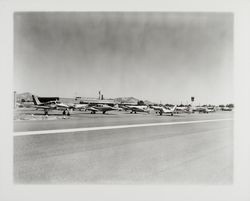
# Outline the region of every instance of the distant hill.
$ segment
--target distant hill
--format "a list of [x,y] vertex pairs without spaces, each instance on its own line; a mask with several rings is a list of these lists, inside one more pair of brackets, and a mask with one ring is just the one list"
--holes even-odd
[[24,93],[16,94],[16,98],[17,102],[21,102],[22,99],[26,101],[25,102],[33,101],[32,100],[32,94],[30,92],[26,92]]
[[[139,103],[137,102],[141,100],[133,97],[120,97],[118,98],[113,99],[118,102],[125,103]],[[147,100],[143,100],[143,102],[147,105],[151,105],[155,104],[154,102]]]
[[148,100],[146,100],[143,102],[147,105],[152,105],[157,104],[153,102]]

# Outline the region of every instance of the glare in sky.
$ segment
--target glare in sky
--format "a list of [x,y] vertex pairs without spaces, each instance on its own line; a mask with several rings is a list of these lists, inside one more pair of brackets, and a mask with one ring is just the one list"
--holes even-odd
[[100,89],[106,98],[127,97],[133,96],[140,99],[166,103],[173,103],[177,104],[190,102],[190,97],[194,96],[197,102],[203,104],[223,104],[233,102],[233,13],[201,13],[133,12],[32,12],[16,12],[14,16],[14,89],[18,92],[30,92],[40,96],[49,96],[72,97],[76,96],[89,97],[97,97]]

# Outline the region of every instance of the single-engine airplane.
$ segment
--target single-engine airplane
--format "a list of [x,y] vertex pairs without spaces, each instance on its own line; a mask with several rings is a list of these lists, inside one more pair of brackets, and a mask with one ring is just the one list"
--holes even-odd
[[160,115],[165,114],[171,114],[169,115],[173,116],[174,112],[175,111],[177,106],[176,105],[172,107],[172,108],[164,106],[152,106],[152,108],[156,111],[158,111]]
[[86,110],[91,111],[91,114],[94,114],[99,111],[103,113],[104,114],[108,111],[115,110],[119,110],[118,106],[116,104],[114,107],[104,104],[99,104],[95,105],[86,107]]
[[130,106],[125,106],[127,107],[126,110],[131,110],[130,114],[131,112],[131,114],[134,113],[136,114],[138,112],[143,112],[150,113],[151,110],[150,110],[148,106],[144,105],[128,105]]

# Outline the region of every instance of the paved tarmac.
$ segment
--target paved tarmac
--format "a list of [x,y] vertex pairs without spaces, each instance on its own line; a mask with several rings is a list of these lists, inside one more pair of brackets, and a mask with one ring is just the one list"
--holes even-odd
[[64,116],[59,112],[50,111],[49,117],[44,116],[42,111],[33,110],[29,109],[30,110],[23,110],[18,112],[21,113],[25,116],[24,120],[20,120],[14,121],[14,132],[25,131],[47,130],[56,129],[78,128],[87,127],[106,126],[127,125],[149,123],[169,122],[203,120],[213,119],[232,118],[232,112],[219,112],[206,114],[202,114],[197,113],[193,114],[177,114],[173,116],[167,115],[160,115],[153,112],[150,114],[144,113],[130,114],[129,112],[121,111],[123,112],[114,111],[110,111],[105,114],[99,113],[95,114],[91,114],[88,112],[73,111],[70,116]]
[[[157,116],[153,114],[131,114],[124,112],[112,112],[106,115],[100,114],[92,115],[85,112],[76,112],[67,119],[59,119],[52,115],[47,118],[51,120],[22,120],[14,121],[14,146],[14,183],[35,184],[233,184],[233,112],[219,112],[208,114],[181,114],[173,116]],[[66,132],[67,128],[88,128],[104,126],[132,125],[155,123],[174,122],[178,124],[141,127],[134,127],[86,131]],[[57,133],[26,135],[18,136],[18,132],[49,130],[65,128],[65,132]],[[219,121],[201,123],[200,120],[215,120]],[[181,124],[189,121],[198,121],[190,124]],[[226,119],[220,122],[219,119]]]

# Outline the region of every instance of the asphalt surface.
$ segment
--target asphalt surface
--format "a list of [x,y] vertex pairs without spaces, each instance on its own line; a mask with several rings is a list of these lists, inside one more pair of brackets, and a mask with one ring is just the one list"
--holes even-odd
[[27,110],[22,110],[18,112],[24,114],[25,116],[24,120],[20,120],[14,121],[14,132],[25,131],[47,130],[56,129],[78,128],[87,127],[105,126],[128,125],[150,123],[168,122],[185,121],[203,120],[212,119],[216,119],[232,117],[232,112],[221,112],[205,114],[201,114],[197,113],[193,114],[177,114],[173,116],[168,115],[164,114],[161,116],[153,112],[150,114],[144,113],[130,114],[129,112],[121,111],[123,112],[114,111],[110,111],[105,114],[99,113],[94,114],[90,114],[90,112],[77,111],[73,111],[70,116],[64,116],[59,112],[50,111],[49,117],[44,116],[42,111],[29,109]]
[[[44,120],[22,120],[14,121],[14,146],[14,182],[24,184],[147,184],[232,184],[233,180],[233,112],[218,112],[210,114],[183,114],[172,116],[158,116],[154,114],[131,114],[124,112],[111,112],[107,115],[99,114],[92,115],[84,112],[76,112],[67,119],[59,119],[52,115]],[[59,133],[28,135],[18,136],[18,131],[34,131],[58,129],[79,128],[122,125],[142,124],[164,122],[176,122],[208,120],[215,120],[218,119],[228,119],[224,121],[220,121],[186,124],[164,125],[144,127],[127,128]]]

